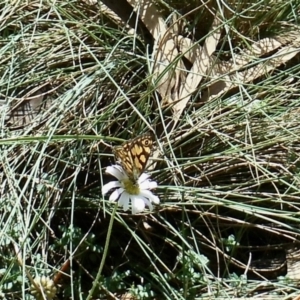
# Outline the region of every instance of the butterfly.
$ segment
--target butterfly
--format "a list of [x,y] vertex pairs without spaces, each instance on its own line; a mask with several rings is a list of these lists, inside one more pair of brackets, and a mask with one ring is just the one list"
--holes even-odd
[[133,183],[137,182],[140,176],[144,171],[146,167],[153,146],[154,140],[151,134],[147,133],[136,137],[127,141],[120,146],[113,147],[113,152],[116,160],[122,167],[126,174]]

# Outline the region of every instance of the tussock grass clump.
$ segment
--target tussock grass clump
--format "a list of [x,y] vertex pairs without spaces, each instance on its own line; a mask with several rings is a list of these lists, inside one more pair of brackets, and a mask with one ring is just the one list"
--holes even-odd
[[[269,291],[278,294],[298,295],[297,272],[294,267],[299,245],[299,110],[299,31],[295,17],[299,12],[299,1],[214,2],[144,1],[122,1],[116,6],[107,0],[97,4],[91,1],[21,2],[11,1],[1,5],[1,131],[1,274],[0,293],[8,299],[30,299],[30,289],[36,299],[52,299],[55,294],[60,299],[186,299],[228,297],[248,297],[265,292],[256,287],[274,281]],[[153,211],[135,215],[117,209],[102,195],[101,186],[113,179],[103,171],[114,162],[111,147],[145,132],[154,132],[156,143],[148,171],[158,183],[156,193],[162,202]]]

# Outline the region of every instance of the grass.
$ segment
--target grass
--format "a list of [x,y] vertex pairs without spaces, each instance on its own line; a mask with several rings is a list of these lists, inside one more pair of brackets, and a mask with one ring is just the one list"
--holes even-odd
[[[58,299],[149,299],[212,299],[268,297],[293,299],[300,293],[296,274],[292,272],[299,244],[299,70],[299,44],[297,20],[300,1],[257,1],[253,2],[233,1],[226,4],[217,1],[206,3],[174,1],[156,1],[154,6],[140,6],[137,12],[146,10],[137,23],[135,14],[127,24],[126,6],[114,7],[75,1],[38,2],[6,1],[1,4],[1,80],[0,84],[1,106],[1,174],[0,296],[4,299],[50,299],[52,295],[32,295],[31,289],[38,290],[42,284],[55,286]],[[159,184],[155,192],[162,202],[154,210],[135,215],[118,209],[102,196],[101,187],[113,179],[104,172],[106,167],[114,163],[112,147],[138,134],[154,131],[156,143],[148,171]]]

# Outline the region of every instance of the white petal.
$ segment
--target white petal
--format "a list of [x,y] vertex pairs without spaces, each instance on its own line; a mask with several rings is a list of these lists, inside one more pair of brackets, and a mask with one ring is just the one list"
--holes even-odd
[[147,180],[139,184],[140,188],[140,189],[144,190],[148,190],[155,189],[157,186],[157,182],[153,181]]
[[115,177],[120,181],[122,181],[124,178],[125,174],[121,166],[115,165],[111,165],[113,166],[108,166],[106,169],[106,173],[107,173]]
[[152,194],[150,198],[149,196],[149,200],[153,203],[158,205],[160,202],[160,201],[159,197],[153,194]]
[[159,198],[150,191],[148,190],[141,190],[139,195],[140,195],[149,199],[151,203],[152,202],[156,204],[159,204],[160,202]]
[[142,197],[131,195],[131,202],[132,210],[132,214],[136,214],[141,212],[144,211],[145,207],[145,202]]
[[150,175],[145,173],[142,173],[139,178],[138,181],[139,184],[146,180],[150,177]]
[[114,202],[115,201],[119,198],[120,194],[121,194],[125,191],[124,190],[123,188],[120,188],[116,190],[110,195],[109,200],[110,202]]
[[153,209],[153,206],[149,200],[145,197],[141,196],[143,200],[144,201],[146,206],[148,206],[150,211],[154,210]]
[[157,188],[157,182],[155,181],[151,181],[149,184],[149,188],[150,190],[153,189]]
[[102,186],[102,195],[106,195],[108,191],[109,191],[114,188],[122,186],[121,185],[119,181],[112,181]]
[[124,211],[127,211],[129,208],[129,202],[130,198],[128,193],[124,191],[121,195],[119,200],[118,202],[118,206],[122,207],[120,206],[122,206]]

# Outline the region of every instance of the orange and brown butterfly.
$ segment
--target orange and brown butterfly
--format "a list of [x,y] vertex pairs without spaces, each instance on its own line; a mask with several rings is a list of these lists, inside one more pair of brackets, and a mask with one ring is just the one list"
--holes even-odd
[[147,133],[136,137],[132,139],[127,141],[120,146],[113,147],[113,152],[116,160],[122,167],[124,171],[132,182],[135,183],[137,182],[140,176],[144,171],[146,167],[148,160],[150,156],[154,141],[153,136],[149,133]]

